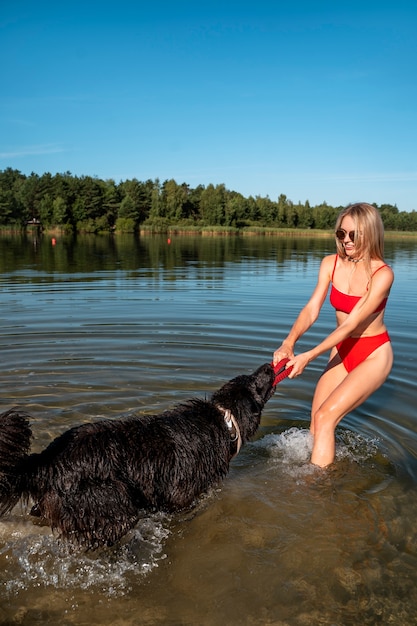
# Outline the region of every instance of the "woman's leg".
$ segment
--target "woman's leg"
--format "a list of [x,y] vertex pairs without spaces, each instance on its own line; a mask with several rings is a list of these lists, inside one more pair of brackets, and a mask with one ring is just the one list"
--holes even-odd
[[311,412],[311,416],[310,431],[313,436],[315,432],[315,416],[318,409],[334,390],[344,379],[348,374],[337,352],[336,347],[331,352],[329,361],[316,386],[312,403]]
[[330,362],[325,372],[319,381],[313,401],[311,430],[314,435],[314,441],[311,462],[321,467],[325,467],[334,461],[335,451],[335,439],[334,432],[337,425],[345,415],[359,406],[377,389],[382,385],[391,370],[393,359],[391,344],[385,343],[374,351],[370,356],[348,374],[344,368],[343,364],[339,363],[337,357]]

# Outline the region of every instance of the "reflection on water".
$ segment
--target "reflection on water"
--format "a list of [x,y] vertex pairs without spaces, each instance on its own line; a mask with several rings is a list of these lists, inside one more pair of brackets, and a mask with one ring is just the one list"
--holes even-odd
[[[227,481],[204,497],[195,509],[176,516],[146,515],[120,545],[94,553],[72,552],[53,537],[48,528],[32,523],[21,504],[0,521],[0,624],[246,624],[414,624],[417,605],[417,535],[415,530],[417,473],[415,319],[416,244],[388,241],[387,260],[395,268],[396,282],[385,314],[396,357],[390,380],[365,404],[342,422],[337,441],[337,462],[331,471],[317,471],[308,463],[311,447],[308,425],[310,400],[325,359],[317,359],[297,381],[283,381],[266,407],[258,435],[233,462]],[[2,291],[0,390],[3,410],[20,403],[33,415],[34,449],[40,449],[62,430],[84,421],[120,415],[134,409],[143,412],[159,411],[192,396],[206,396],[239,372],[248,372],[269,359],[311,290],[322,254],[333,252],[332,240],[288,237],[173,237],[170,244],[164,237],[86,237],[58,241],[5,237],[0,240]],[[326,306],[317,324],[302,341],[304,350],[320,339],[333,323],[333,312]]]

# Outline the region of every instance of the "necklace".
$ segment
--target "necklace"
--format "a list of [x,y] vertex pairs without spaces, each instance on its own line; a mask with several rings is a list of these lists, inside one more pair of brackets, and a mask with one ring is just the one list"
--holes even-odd
[[364,258],[354,259],[356,258],[348,257],[348,261],[351,262],[355,263],[355,264],[359,262],[364,260]]

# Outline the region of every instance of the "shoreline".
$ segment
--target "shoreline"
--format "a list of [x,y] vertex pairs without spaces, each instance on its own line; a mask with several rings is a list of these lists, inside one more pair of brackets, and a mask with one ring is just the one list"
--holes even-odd
[[[291,237],[330,238],[334,236],[332,231],[328,230],[310,229],[271,228],[265,227],[250,227],[239,229],[235,228],[209,227],[204,227],[192,229],[173,226],[162,230],[139,228],[135,231],[125,232],[115,230],[111,232],[103,231],[97,233],[80,231],[75,233],[68,232],[68,230],[59,228],[52,228],[44,229],[30,226],[26,228],[0,227],[0,236],[7,235],[32,235],[70,237],[80,235],[88,235],[101,236],[105,235],[118,236],[125,235],[140,236],[167,236],[178,235],[182,236],[223,237],[246,236]],[[384,234],[386,239],[394,239],[417,238],[417,231],[391,231],[387,230]]]

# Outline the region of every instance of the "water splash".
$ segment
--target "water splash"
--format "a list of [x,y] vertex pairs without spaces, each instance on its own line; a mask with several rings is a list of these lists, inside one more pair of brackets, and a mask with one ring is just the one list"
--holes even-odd
[[[282,466],[286,473],[295,477],[316,472],[318,468],[310,463],[313,444],[313,437],[308,429],[292,427],[278,434],[269,433],[251,445],[264,449],[274,464]],[[336,462],[345,461],[361,465],[375,458],[382,459],[383,455],[380,449],[380,441],[376,438],[368,438],[348,430],[339,430],[336,436]]]
[[349,430],[341,430],[337,432],[336,443],[336,461],[340,461],[346,459],[360,464],[368,461],[382,454],[381,447],[381,442],[378,438],[374,437],[373,438],[364,436]]
[[269,434],[255,443],[265,449],[272,458],[286,465],[303,465],[309,462],[311,454],[313,442],[313,438],[308,430],[293,427],[280,434]]
[[7,536],[7,523],[3,522],[0,534],[0,561],[2,572],[0,576],[1,586],[7,595],[15,595],[24,590],[51,587],[55,589],[98,589],[106,596],[121,596],[131,591],[132,577],[144,576],[154,569],[162,559],[166,558],[163,545],[170,534],[168,515],[156,514],[143,517],[133,531],[128,534],[122,543],[111,549],[105,549],[90,553],[81,552],[59,541],[45,529],[35,527],[30,524],[23,525]]

